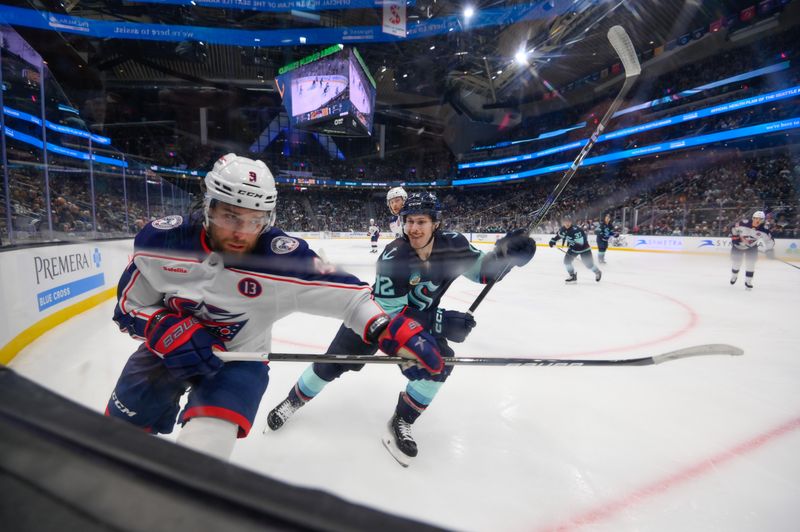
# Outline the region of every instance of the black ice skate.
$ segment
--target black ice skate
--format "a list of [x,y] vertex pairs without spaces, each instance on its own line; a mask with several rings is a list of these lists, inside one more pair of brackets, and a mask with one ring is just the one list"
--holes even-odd
[[601,270],[597,270],[595,273],[595,278],[596,282],[599,282],[601,280],[602,276],[602,272]]
[[577,283],[577,274],[575,273],[571,273],[570,276],[565,281],[566,284],[573,284]]
[[305,404],[290,397],[288,397],[272,410],[268,413],[267,423],[269,428],[274,431],[280,429],[288,419],[290,417],[300,408]]
[[412,459],[417,456],[418,451],[416,443],[411,434],[411,428],[412,424],[407,422],[395,414],[389,422],[387,428],[387,432],[382,439],[383,444],[391,455],[404,467],[408,467]]
[[737,273],[733,273],[731,277],[730,282],[731,285],[735,284],[738,278],[738,274]]
[[745,280],[745,286],[746,290],[751,290],[753,289],[753,285],[751,281],[749,280]]

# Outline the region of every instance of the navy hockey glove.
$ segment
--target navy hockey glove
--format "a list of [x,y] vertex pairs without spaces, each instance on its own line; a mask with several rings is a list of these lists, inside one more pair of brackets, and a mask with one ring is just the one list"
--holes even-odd
[[412,380],[430,379],[443,371],[444,363],[436,341],[424,328],[420,323],[401,314],[397,314],[390,322],[379,338],[378,347],[384,352],[390,355],[397,355],[409,359],[414,363],[402,366],[404,375]]
[[435,333],[441,333],[446,339],[456,343],[460,343],[464,341],[477,323],[471,314],[450,310],[437,309],[436,322],[434,329]]
[[535,241],[528,235],[525,229],[518,229],[508,233],[496,242],[494,251],[498,258],[506,261],[512,265],[520,267],[528,263],[535,255],[536,247]]
[[186,379],[199,375],[212,375],[221,369],[224,363],[213,352],[213,348],[225,351],[225,346],[221,339],[214,336],[193,316],[183,316],[165,310],[155,314],[149,319],[145,329],[146,346],[152,352],[162,358],[165,366],[173,376],[179,379]]
[[484,256],[480,273],[480,279],[481,283],[499,282],[512,266],[522,266],[526,264],[533,258],[536,248],[535,241],[527,235],[524,229],[518,229],[497,240],[494,250]]
[[549,242],[549,247],[551,247],[551,248],[555,246],[557,242],[557,239],[551,239]]

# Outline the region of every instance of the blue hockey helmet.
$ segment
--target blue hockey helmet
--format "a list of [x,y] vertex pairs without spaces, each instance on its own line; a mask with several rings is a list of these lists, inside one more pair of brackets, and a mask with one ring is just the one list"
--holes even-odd
[[429,215],[434,222],[441,222],[442,218],[442,207],[436,195],[431,192],[417,192],[409,195],[400,213],[401,218],[404,222],[407,215],[420,214]]

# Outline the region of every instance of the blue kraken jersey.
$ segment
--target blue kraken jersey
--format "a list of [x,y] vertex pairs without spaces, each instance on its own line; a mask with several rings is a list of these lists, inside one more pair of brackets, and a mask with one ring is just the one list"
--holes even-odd
[[486,282],[481,277],[481,267],[485,254],[470,244],[462,234],[455,232],[436,232],[434,239],[432,252],[427,260],[422,261],[406,239],[397,239],[386,246],[377,263],[377,275],[373,290],[375,301],[389,314],[393,316],[407,306],[428,316],[433,316],[442,297],[455,279],[462,275],[475,282],[482,283]]

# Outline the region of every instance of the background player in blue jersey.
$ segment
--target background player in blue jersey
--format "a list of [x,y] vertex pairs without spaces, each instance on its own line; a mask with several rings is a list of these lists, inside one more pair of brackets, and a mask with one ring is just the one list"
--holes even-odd
[[755,211],[751,221],[743,220],[732,227],[731,232],[732,245],[731,250],[732,273],[730,281],[732,285],[736,283],[742,262],[746,260],[745,269],[745,287],[748,291],[753,288],[753,279],[755,266],[758,256],[759,243],[763,246],[769,258],[774,258],[774,240],[770,230],[764,225],[765,215],[763,211]]
[[180,397],[190,389],[188,403],[180,415],[181,430],[177,442],[222,458],[229,457],[237,438],[247,436],[268,383],[268,366],[261,362],[221,362],[215,350],[270,351],[272,323],[296,311],[342,319],[362,343],[418,361],[434,375],[443,372],[443,362],[435,340],[420,325],[404,315],[391,318],[372,300],[370,287],[353,276],[323,263],[304,241],[289,236],[274,226],[277,193],[272,175],[264,163],[229,154],[219,159],[205,178],[206,192],[203,216],[194,221],[184,221],[181,216],[169,216],[148,225],[136,236],[133,258],[120,279],[114,319],[122,331],[144,341],[127,362],[107,404],[106,414],[133,424],[153,433],[171,433],[177,420]]
[[[462,275],[480,284],[499,280],[509,266],[521,266],[529,262],[535,252],[535,242],[522,230],[515,231],[498,240],[493,251],[486,253],[474,248],[461,233],[441,231],[441,205],[433,193],[416,193],[409,196],[402,211],[405,236],[387,245],[378,259],[376,280],[373,289],[375,301],[391,316],[410,316],[423,325],[435,338],[443,356],[454,356],[448,342],[463,342],[476,323],[470,314],[439,308],[439,302],[454,280]],[[406,465],[417,453],[417,446],[411,434],[411,426],[432,401],[452,370],[449,365],[437,374],[424,367],[403,367],[403,373],[409,379],[406,388],[400,394],[383,443],[400,464]],[[350,365],[330,364],[312,364],[301,376],[284,401],[271,411],[268,417],[269,428],[276,430],[299,408],[318,394],[327,384],[347,371],[361,368]],[[375,354],[375,349],[363,343],[349,330],[342,327],[329,348],[327,353],[346,354]]]
[[617,232],[612,221],[610,214],[606,214],[602,222],[598,226],[595,231],[598,250],[598,261],[603,264],[606,264],[605,255],[606,251],[609,245],[609,241],[612,237],[615,238],[619,236],[619,232]]
[[569,247],[564,258],[564,264],[569,276],[564,282],[572,284],[577,282],[577,274],[572,264],[576,257],[579,256],[586,267],[594,272],[596,281],[600,281],[602,273],[594,263],[591,250],[586,233],[580,227],[574,226],[570,215],[563,215],[561,219],[562,226],[554,237],[549,242],[549,247],[554,247],[558,240],[562,240]]

